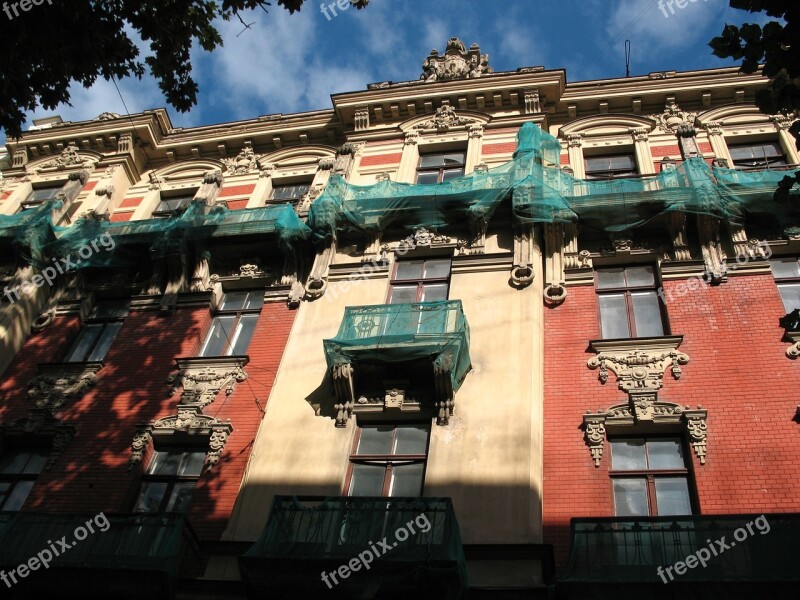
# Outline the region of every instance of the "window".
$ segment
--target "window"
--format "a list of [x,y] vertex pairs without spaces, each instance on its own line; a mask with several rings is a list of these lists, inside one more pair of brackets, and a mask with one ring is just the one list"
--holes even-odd
[[190,502],[192,494],[203,468],[206,454],[204,450],[172,449],[168,451],[156,451],[144,476],[134,512],[185,512]]
[[26,210],[38,207],[47,201],[54,199],[64,189],[62,184],[52,186],[38,188],[34,188],[25,200],[21,204],[21,210]]
[[763,169],[788,165],[786,157],[782,151],[780,144],[777,142],[771,142],[729,145],[729,151],[733,162],[734,168],[741,169],[753,168],[756,169]]
[[689,475],[680,438],[666,437],[652,438],[622,438],[610,441],[612,460],[610,476],[611,475],[616,516],[692,515],[692,505],[689,487]]
[[586,179],[608,179],[638,175],[638,170],[634,154],[623,154],[619,155],[591,156],[585,158],[586,164],[585,169]]
[[796,309],[800,309],[800,264],[796,257],[774,259],[770,261],[771,268],[787,314],[791,313]]
[[256,291],[246,291],[228,292],[224,296],[217,314],[214,318],[211,328],[201,349],[200,356],[204,357],[240,355],[245,354],[252,338],[263,302],[264,293],[261,289]]
[[194,190],[178,195],[165,197],[163,194],[158,205],[152,214],[152,218],[166,218],[190,205],[194,198],[198,190]]
[[397,261],[391,282],[388,302],[392,304],[447,300],[449,289],[449,279],[451,267],[451,259],[425,259]]
[[348,496],[403,496],[407,497],[420,496],[422,492],[430,429],[429,425],[419,424],[366,425],[358,427],[353,452],[350,457],[350,464],[347,491]]
[[463,176],[465,172],[466,152],[457,152],[432,153],[421,156],[418,164],[416,180],[416,184],[430,184],[439,183]]
[[310,187],[310,182],[298,183],[291,184],[273,185],[272,192],[267,204],[276,204],[289,203],[293,205],[298,205],[309,191]]
[[128,313],[128,300],[111,300],[98,302],[66,355],[65,362],[89,362],[103,360]]
[[660,336],[666,333],[665,321],[661,302],[656,289],[655,271],[652,265],[645,266],[605,268],[594,271],[599,304],[602,338],[609,339]]
[[0,458],[0,511],[17,511],[21,509],[34,484],[37,477],[44,467],[48,458],[48,453],[44,451],[6,451]]

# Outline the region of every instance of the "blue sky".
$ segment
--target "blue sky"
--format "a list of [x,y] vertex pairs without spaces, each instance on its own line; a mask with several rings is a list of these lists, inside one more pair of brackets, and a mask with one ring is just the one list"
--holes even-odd
[[[433,47],[443,52],[447,38],[457,35],[468,46],[476,41],[490,57],[490,65],[496,70],[512,70],[522,66],[544,65],[547,69],[566,68],[568,81],[625,76],[624,40],[632,40],[632,75],[664,70],[688,70],[732,65],[713,56],[707,42],[721,31],[725,22],[764,21],[759,16],[728,8],[728,0],[679,0],[685,8],[659,6],[659,0],[372,0],[366,10],[346,9],[330,20],[320,11],[320,0],[308,0],[303,10],[293,15],[276,6],[267,14],[257,10],[245,18],[253,27],[245,32],[237,20],[219,25],[226,45],[210,54],[197,49],[193,54],[195,76],[200,86],[199,104],[190,112],[182,114],[167,106],[175,127],[211,124],[275,113],[290,113],[331,107],[330,94],[364,89],[367,83],[388,80],[399,81],[419,79],[422,62]],[[37,110],[29,119],[58,114],[68,121],[90,119],[105,111],[126,113],[113,83],[101,81],[89,89],[73,87],[72,106],[62,106],[53,111]],[[119,88],[130,113],[167,105],[152,78],[121,81]],[[6,140],[0,129],[0,144]]]

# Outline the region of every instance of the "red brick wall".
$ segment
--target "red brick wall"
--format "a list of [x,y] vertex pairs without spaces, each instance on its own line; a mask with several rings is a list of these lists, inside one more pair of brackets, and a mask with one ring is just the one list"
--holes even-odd
[[[700,514],[784,512],[800,512],[800,481],[796,459],[800,454],[800,426],[793,420],[800,383],[800,364],[787,358],[778,319],[785,312],[771,275],[737,276],[719,286],[702,285],[701,289],[678,296],[676,290],[681,281],[664,282],[671,332],[684,335],[683,351],[691,358],[678,382],[667,372],[659,398],[695,408],[698,404],[708,410],[708,453],[706,465],[701,466],[692,451],[691,456]],[[544,542],[554,544],[559,568],[564,566],[569,550],[569,518],[614,515],[609,476],[608,444],[599,468],[594,467],[580,427],[583,414],[626,401],[626,396],[618,387],[613,372],[604,386],[597,379],[597,371],[587,368],[589,339],[599,336],[596,296],[592,286],[572,287],[564,305],[545,311],[545,366]]]
[[[56,512],[129,512],[135,500],[143,465],[129,471],[130,444],[137,425],[176,413],[180,392],[170,398],[167,376],[174,371],[174,357],[195,355],[210,324],[211,316],[208,308],[178,309],[171,315],[137,311],[130,313],[108,353],[96,385],[77,402],[67,404],[56,416],[76,426],[76,436],[51,470],[40,475],[23,509]],[[203,411],[224,421],[230,419],[234,428],[217,466],[201,475],[188,513],[196,532],[204,539],[218,539],[231,512],[261,415],[253,396],[265,407],[295,314],[281,304],[266,304],[263,309],[249,350],[251,361],[246,368],[248,380],[238,384],[232,395],[222,394]],[[36,363],[61,360],[79,327],[77,316],[59,319],[43,332],[30,338],[8,370],[0,388],[3,400],[0,412],[2,423],[26,415],[31,404],[26,397],[27,383],[36,373]]]

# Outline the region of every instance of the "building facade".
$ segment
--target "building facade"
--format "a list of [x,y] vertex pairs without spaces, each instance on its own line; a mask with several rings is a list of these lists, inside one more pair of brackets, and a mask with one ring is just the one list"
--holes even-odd
[[[797,388],[800,333],[800,213],[775,196],[779,181],[800,159],[789,130],[793,117],[763,115],[753,103],[766,78],[720,69],[572,83],[563,71],[531,66],[496,74],[479,48],[454,39],[425,59],[419,81],[371,83],[367,90],[334,95],[332,109],[185,129],[173,128],[164,110],[34,128],[8,144],[9,160],[0,179],[0,333],[3,549],[0,558],[12,597],[71,587],[85,595],[151,593],[167,598],[343,597],[508,598],[793,594],[798,581],[787,544],[799,533]],[[27,562],[53,539],[74,535],[76,545],[43,569]]]

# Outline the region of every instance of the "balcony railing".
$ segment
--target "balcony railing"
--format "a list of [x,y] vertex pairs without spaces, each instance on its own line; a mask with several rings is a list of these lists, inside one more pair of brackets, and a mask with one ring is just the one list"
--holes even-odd
[[[467,586],[464,554],[455,515],[450,498],[306,497],[276,496],[267,524],[260,537],[240,560],[242,575],[252,595],[269,591],[273,598],[289,597],[300,592],[303,597],[366,597],[395,598],[410,594],[419,597],[460,598]],[[321,578],[322,571],[329,573],[367,553],[373,556],[368,569],[362,567],[330,589]],[[370,596],[361,595],[367,590],[372,591]]]
[[570,558],[562,581],[568,583],[651,583],[663,587],[664,581],[657,569],[671,567],[704,549],[703,556],[708,556],[705,567],[699,564],[680,573],[673,572],[673,580],[665,575],[670,582],[686,583],[765,582],[800,582],[800,572],[797,568],[795,547],[800,537],[800,514],[770,514],[766,515],[692,515],[671,517],[572,519],[572,546]]
[[[145,592],[155,597],[168,598],[174,595],[175,583],[178,577],[196,577],[202,574],[203,563],[199,544],[183,515],[175,513],[157,514],[107,515],[107,523],[96,515],[82,514],[0,513],[0,567],[8,571],[47,550],[53,555],[49,567],[36,572],[20,583],[27,593],[40,592],[56,592],[84,594],[108,593],[108,597],[127,598]],[[56,541],[63,539],[71,547],[67,548]],[[87,528],[87,522],[91,523],[93,533]],[[100,525],[108,528],[102,532]]]

